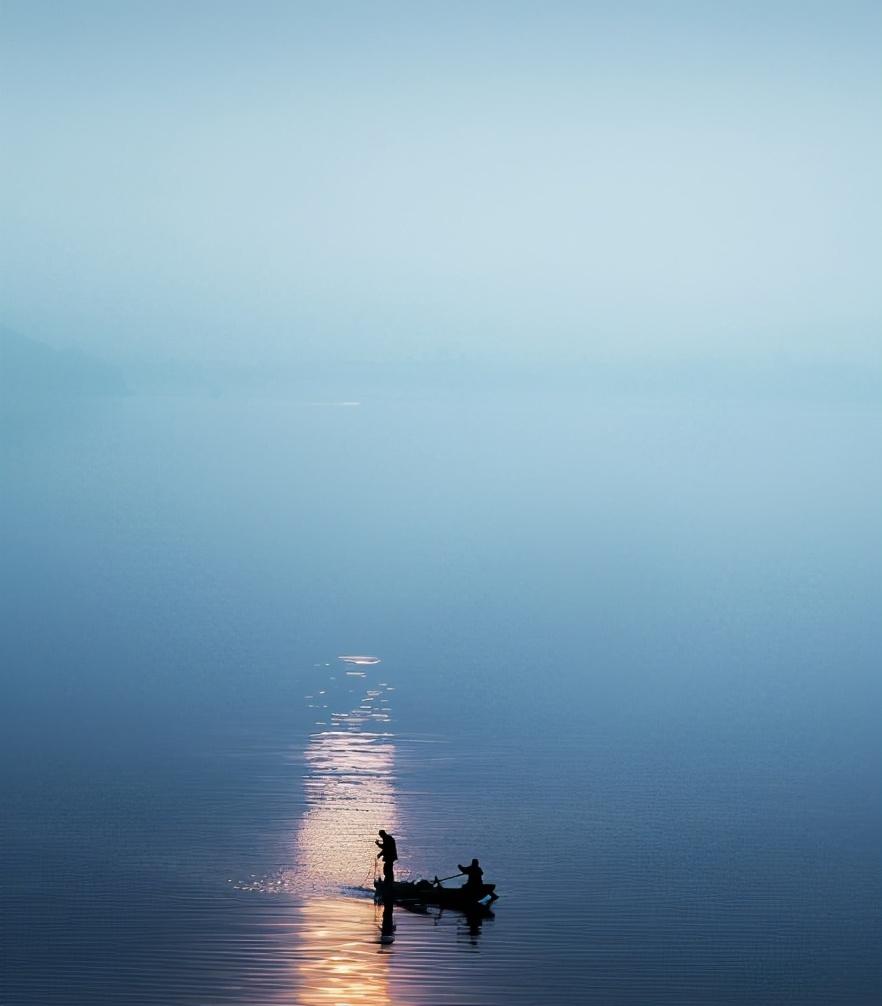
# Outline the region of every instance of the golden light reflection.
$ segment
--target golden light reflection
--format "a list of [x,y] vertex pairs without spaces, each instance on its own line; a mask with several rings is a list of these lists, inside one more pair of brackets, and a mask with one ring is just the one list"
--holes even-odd
[[402,1000],[391,993],[388,972],[390,957],[376,942],[371,942],[367,935],[374,926],[375,906],[369,902],[359,903],[337,899],[313,899],[300,909],[302,927],[298,950],[296,1002],[302,1006],[402,1006]]
[[[388,974],[392,928],[391,906],[384,918],[382,908],[365,899],[346,896],[345,888],[372,887],[376,849],[373,843],[379,829],[396,830],[394,779],[395,757],[394,738],[385,730],[390,718],[387,704],[381,705],[387,685],[367,689],[355,705],[346,712],[331,712],[329,728],[313,734],[304,755],[306,766],[305,791],[308,808],[297,831],[294,878],[297,889],[308,894],[308,899],[298,910],[296,961],[297,1003],[307,1006],[401,1006],[401,1000],[391,997]],[[359,665],[380,662],[375,657],[348,657],[344,660]]]
[[[310,708],[321,709],[328,722],[312,735],[302,756],[306,767],[304,782],[307,807],[293,840],[292,864],[272,875],[236,883],[237,890],[295,897],[292,913],[277,929],[284,942],[284,956],[293,970],[290,986],[263,1001],[296,1006],[410,1006],[399,990],[392,994],[389,977],[394,931],[393,907],[376,905],[365,889],[372,891],[378,829],[396,832],[394,736],[388,731],[390,716],[388,695],[393,689],[386,683],[355,682],[347,676],[333,676],[305,697]],[[358,657],[346,660],[377,663],[380,658]],[[370,672],[358,671],[360,679]]]
[[393,787],[394,745],[391,735],[364,731],[358,728],[364,711],[355,710],[334,719],[335,725],[347,724],[345,729],[332,729],[313,735],[305,755],[308,770],[305,786],[309,808],[301,822],[297,837],[297,872],[301,881],[313,888],[325,889],[336,886],[363,886],[373,880],[374,840],[380,827],[395,833],[396,813]]
[[[322,730],[312,734],[302,757],[306,767],[304,785],[307,807],[294,837],[293,863],[272,875],[240,881],[235,885],[238,890],[275,894],[282,893],[324,895],[347,888],[372,888],[376,848],[373,843],[380,828],[395,833],[397,822],[394,791],[394,736],[386,730],[391,719],[386,693],[392,689],[385,682],[364,691],[354,707],[345,712],[331,712]],[[325,688],[305,698],[329,698]],[[331,708],[331,702],[322,704],[323,709]]]

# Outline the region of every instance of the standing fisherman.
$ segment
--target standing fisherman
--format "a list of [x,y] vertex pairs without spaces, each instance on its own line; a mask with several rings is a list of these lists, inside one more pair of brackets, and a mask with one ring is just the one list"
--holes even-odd
[[379,830],[380,839],[375,840],[375,844],[381,849],[377,855],[377,859],[383,858],[383,877],[384,883],[390,885],[394,883],[394,862],[398,859],[395,838],[382,829]]

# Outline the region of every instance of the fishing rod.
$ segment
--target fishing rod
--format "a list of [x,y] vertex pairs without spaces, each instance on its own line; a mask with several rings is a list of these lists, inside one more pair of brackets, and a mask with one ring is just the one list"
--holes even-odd
[[369,879],[371,879],[371,874],[375,880],[377,876],[377,865],[375,857],[371,856],[371,863],[362,883],[363,887],[367,885]]

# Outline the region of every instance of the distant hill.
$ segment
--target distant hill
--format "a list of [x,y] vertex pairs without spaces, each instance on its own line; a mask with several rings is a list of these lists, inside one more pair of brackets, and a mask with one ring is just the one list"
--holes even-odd
[[57,349],[38,341],[6,329],[0,329],[0,396],[6,399],[46,397],[59,398],[78,396],[112,395],[126,393],[126,386],[120,371],[112,365],[76,349]]

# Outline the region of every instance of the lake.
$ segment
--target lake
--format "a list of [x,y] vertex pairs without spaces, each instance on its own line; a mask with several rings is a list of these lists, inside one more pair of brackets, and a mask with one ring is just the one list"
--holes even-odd
[[[96,1004],[586,1004],[872,1004],[880,999],[880,693],[882,545],[882,415],[870,404],[541,393],[409,392],[404,395],[91,399],[9,410],[4,435],[3,703],[0,709],[2,880],[0,1000],[10,1006]],[[501,896],[486,914],[381,909],[371,898],[377,828],[396,834],[400,877],[445,877],[476,856]]]

